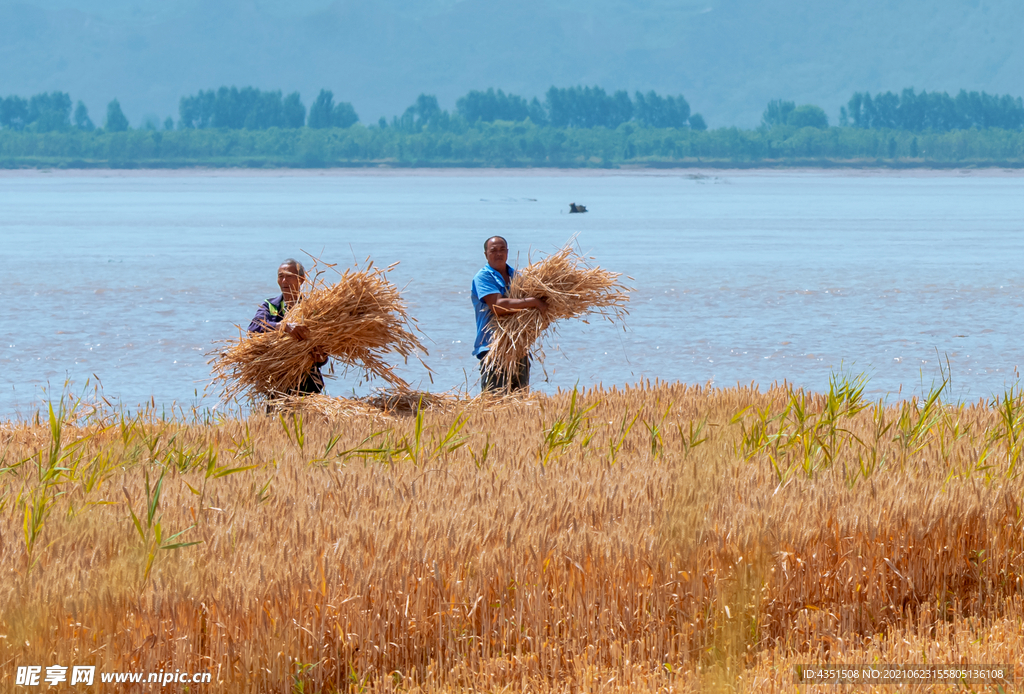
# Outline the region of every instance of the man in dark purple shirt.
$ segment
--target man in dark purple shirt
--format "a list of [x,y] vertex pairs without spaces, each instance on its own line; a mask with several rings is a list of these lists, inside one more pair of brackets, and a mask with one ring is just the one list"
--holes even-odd
[[[278,285],[283,293],[277,297],[269,298],[261,304],[249,326],[247,331],[260,333],[275,330],[281,330],[299,341],[308,339],[308,328],[302,325],[284,321],[287,310],[301,300],[301,285],[305,277],[304,267],[296,260],[288,258],[278,267]],[[327,358],[319,348],[315,348],[312,353],[314,364],[298,386],[288,390],[286,394],[295,395],[315,394],[322,392],[324,384],[321,367],[327,362]]]

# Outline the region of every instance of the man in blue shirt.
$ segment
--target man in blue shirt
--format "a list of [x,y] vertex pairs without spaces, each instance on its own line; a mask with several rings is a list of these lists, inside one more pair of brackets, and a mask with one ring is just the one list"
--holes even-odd
[[[279,329],[300,341],[308,339],[308,328],[303,325],[284,321],[286,311],[301,300],[301,285],[305,278],[305,270],[301,263],[289,257],[278,267],[278,284],[282,294],[277,297],[267,299],[260,306],[247,331],[260,333]],[[296,394],[300,395],[321,393],[324,383],[321,368],[328,359],[318,347],[312,351],[313,363],[310,370],[296,387],[289,389],[288,395]]]
[[538,310],[545,314],[548,305],[542,298],[534,297],[515,299],[506,297],[515,270],[507,264],[508,249],[506,240],[498,235],[485,240],[484,248],[487,263],[473,278],[471,296],[476,318],[477,333],[473,353],[481,362],[481,388],[483,392],[502,390],[513,391],[529,387],[529,357],[524,357],[520,362],[518,372],[507,378],[504,374],[485,367],[483,359],[489,350],[491,335],[490,322],[493,316],[499,316],[521,310]]

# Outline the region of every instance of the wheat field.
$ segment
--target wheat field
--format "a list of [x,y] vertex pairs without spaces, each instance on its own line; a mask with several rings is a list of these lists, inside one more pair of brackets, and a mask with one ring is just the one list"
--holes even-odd
[[886,404],[865,400],[862,380],[836,376],[828,393],[810,394],[785,386],[720,388],[655,383],[503,399],[463,399],[403,417],[364,408],[338,408],[336,415],[303,410],[229,418],[194,413],[114,412],[65,398],[31,422],[0,422],[0,690],[12,691],[18,665],[94,665],[108,671],[199,671],[212,673],[212,683],[176,691],[293,692],[431,691],[572,692],[807,691],[793,682],[800,663],[1012,664],[1024,661],[1024,537],[1022,533],[1024,397],[1014,390],[995,400],[949,405],[938,390],[923,398]]

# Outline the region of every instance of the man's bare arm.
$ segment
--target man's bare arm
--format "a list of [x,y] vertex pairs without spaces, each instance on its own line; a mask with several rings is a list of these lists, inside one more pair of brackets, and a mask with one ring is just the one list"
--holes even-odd
[[281,330],[293,337],[299,341],[303,341],[308,338],[309,334],[308,328],[305,325],[287,322],[282,321],[279,325]]
[[545,315],[548,308],[547,304],[543,299],[534,297],[515,299],[502,297],[498,294],[491,294],[480,299],[490,307],[495,316],[500,316],[526,309],[536,309]]

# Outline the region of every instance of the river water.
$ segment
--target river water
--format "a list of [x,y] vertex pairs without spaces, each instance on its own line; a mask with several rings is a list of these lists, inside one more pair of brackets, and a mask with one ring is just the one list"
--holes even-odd
[[[239,335],[262,299],[277,294],[275,271],[282,258],[310,253],[345,266],[371,257],[379,266],[401,261],[393,273],[425,335],[434,382],[417,362],[399,370],[413,385],[434,390],[475,389],[479,371],[470,351],[475,331],[468,290],[471,277],[483,264],[482,241],[493,233],[507,237],[513,264],[553,250],[572,237],[601,266],[633,277],[635,290],[624,328],[604,322],[566,323],[546,347],[545,369],[534,368],[533,385],[544,391],[598,383],[623,384],[654,378],[723,386],[784,380],[815,390],[826,389],[831,372],[866,373],[871,394],[892,397],[929,390],[948,363],[952,377],[949,396],[968,401],[1002,392],[1018,381],[1017,367],[1024,362],[1024,174],[1005,172],[640,171],[359,171],[320,172],[0,172],[0,234],[7,255],[0,271],[6,296],[7,329],[0,347],[0,418],[26,416],[68,382],[76,393],[99,380],[107,400],[131,408],[143,402],[206,407],[217,403],[206,355],[218,340]],[[365,394],[374,387],[350,372],[328,382],[334,395]],[[570,201],[588,205],[588,215],[567,215]]]

